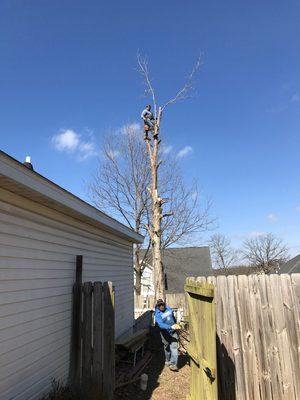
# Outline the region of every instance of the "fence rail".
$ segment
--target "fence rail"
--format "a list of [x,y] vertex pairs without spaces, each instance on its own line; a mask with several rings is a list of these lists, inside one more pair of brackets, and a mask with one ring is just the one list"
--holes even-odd
[[215,295],[216,307],[219,398],[223,400],[295,400],[300,399],[300,382],[299,378],[300,364],[299,350],[300,346],[300,274],[284,275],[273,275],[224,276],[201,278],[201,281],[214,284],[216,289]]

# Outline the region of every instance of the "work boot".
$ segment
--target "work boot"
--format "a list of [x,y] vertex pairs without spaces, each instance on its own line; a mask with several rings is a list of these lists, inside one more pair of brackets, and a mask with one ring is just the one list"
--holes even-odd
[[172,364],[171,364],[169,368],[170,368],[171,371],[177,372],[178,371],[178,367],[176,365]]
[[170,361],[166,361],[165,364],[166,366],[170,366],[171,364],[171,362]]

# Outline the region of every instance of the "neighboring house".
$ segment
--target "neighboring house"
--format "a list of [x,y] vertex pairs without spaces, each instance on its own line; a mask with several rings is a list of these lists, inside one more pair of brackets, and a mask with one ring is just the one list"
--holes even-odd
[[115,287],[116,331],[117,336],[132,327],[134,318],[133,269],[133,243],[141,243],[143,238],[125,226],[101,212],[4,153],[0,152],[0,340],[0,400],[37,400],[49,387],[51,377],[63,381],[68,377],[72,305],[72,287],[75,280],[75,255],[83,255],[83,281],[112,281]]
[[280,266],[280,271],[278,272],[282,274],[285,273],[300,273],[300,254],[299,254],[284,264]]
[[144,297],[150,295],[154,295],[154,291],[153,274],[153,269],[151,265],[147,263],[143,272],[142,278],[141,281],[141,295]]
[[[209,247],[207,245],[203,247],[194,247],[170,248],[163,250],[163,255],[162,260],[164,265],[165,271],[166,293],[183,293],[185,281],[187,277],[208,276],[213,275],[212,265]],[[153,270],[149,261],[143,273],[142,282],[142,296],[153,295],[154,293],[154,281]],[[147,258],[151,258],[151,253]]]

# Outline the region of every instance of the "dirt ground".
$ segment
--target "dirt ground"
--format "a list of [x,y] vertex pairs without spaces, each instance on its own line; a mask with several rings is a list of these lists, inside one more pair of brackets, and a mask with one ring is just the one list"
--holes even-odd
[[179,372],[172,372],[168,367],[164,365],[164,358],[163,351],[161,350],[155,353],[154,352],[151,362],[145,370],[144,373],[148,374],[148,386],[147,391],[141,391],[139,382],[120,388],[116,391],[114,399],[117,400],[170,400],[185,400],[187,396],[189,388],[190,368],[187,362],[187,358],[183,356],[179,357]]

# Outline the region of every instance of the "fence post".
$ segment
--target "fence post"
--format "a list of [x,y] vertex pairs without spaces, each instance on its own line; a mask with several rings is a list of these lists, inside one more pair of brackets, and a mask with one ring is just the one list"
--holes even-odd
[[85,282],[83,288],[83,315],[82,338],[82,378],[83,384],[87,386],[90,384],[91,380],[92,353],[92,294],[93,286],[91,282]]
[[75,283],[73,287],[73,295],[72,318],[71,348],[70,366],[70,370],[69,374],[71,383],[79,383],[80,377],[80,365],[81,343],[81,336],[80,332],[81,326],[81,315],[82,293],[81,287],[82,283],[82,273],[83,259],[82,255],[76,255],[76,279]]
[[102,362],[103,340],[103,323],[102,318],[103,314],[102,311],[103,305],[102,298],[103,294],[101,282],[94,282],[93,299],[93,359],[93,370],[92,375],[93,379],[93,383],[98,391],[101,392],[102,390]]
[[103,394],[105,399],[110,400],[113,398],[114,389],[115,383],[115,305],[114,288],[111,282],[103,282],[103,319],[104,323],[103,338]]

